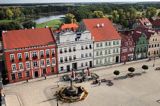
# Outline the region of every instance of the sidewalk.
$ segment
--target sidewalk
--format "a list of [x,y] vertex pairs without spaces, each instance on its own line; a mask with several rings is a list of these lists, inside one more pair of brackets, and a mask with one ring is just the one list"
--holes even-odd
[[[106,69],[113,68],[114,67],[118,67],[124,65],[124,63],[117,63],[117,64],[105,66],[98,67],[94,68],[92,68],[89,70],[93,72],[96,71],[100,71]],[[39,77],[41,78],[30,79],[28,82],[24,81],[14,83],[10,84],[4,85],[5,87],[10,86],[22,84],[26,83],[35,82],[42,80],[46,80],[45,79],[44,77]],[[147,58],[148,59],[138,60],[134,61],[126,62],[125,66],[127,66],[127,65],[136,63],[145,62],[149,59]],[[57,78],[57,76],[57,75],[50,75],[51,76],[47,76],[47,79]],[[58,78],[59,77],[63,76],[64,75],[69,73],[60,73],[62,74],[58,74]],[[156,60],[160,60],[158,59],[160,58],[156,59]]]
[[16,94],[6,94],[5,98],[6,104],[6,106],[23,106],[20,99],[19,98]]

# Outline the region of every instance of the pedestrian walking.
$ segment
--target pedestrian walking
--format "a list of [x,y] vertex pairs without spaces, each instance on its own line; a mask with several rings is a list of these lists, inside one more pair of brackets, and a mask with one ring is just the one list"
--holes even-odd
[[45,79],[46,81],[46,74],[44,74]]
[[28,78],[27,77],[26,82],[28,82]]
[[99,80],[98,83],[99,87],[101,84],[101,80]]

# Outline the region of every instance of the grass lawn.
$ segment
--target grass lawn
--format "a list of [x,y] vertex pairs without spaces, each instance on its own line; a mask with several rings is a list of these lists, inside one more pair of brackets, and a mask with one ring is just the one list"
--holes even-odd
[[39,28],[44,28],[45,26],[52,27],[59,27],[59,25],[63,23],[63,19],[56,19],[54,20],[48,21],[40,24],[36,24],[36,27]]
[[9,20],[5,19],[7,20],[0,20],[0,23],[11,22],[15,20]]

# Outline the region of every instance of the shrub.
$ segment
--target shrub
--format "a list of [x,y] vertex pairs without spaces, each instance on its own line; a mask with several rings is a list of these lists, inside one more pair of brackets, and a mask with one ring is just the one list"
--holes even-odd
[[128,71],[132,73],[135,71],[135,68],[131,67],[130,68],[129,66]]

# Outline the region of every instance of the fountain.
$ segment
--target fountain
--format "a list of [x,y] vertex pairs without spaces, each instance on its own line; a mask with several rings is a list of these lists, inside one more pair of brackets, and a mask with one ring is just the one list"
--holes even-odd
[[71,78],[70,80],[70,86],[64,87],[63,87],[58,91],[56,93],[57,98],[62,101],[65,102],[75,102],[80,101],[85,99],[88,94],[88,92],[82,87],[81,86],[77,87],[73,85],[73,82]]

